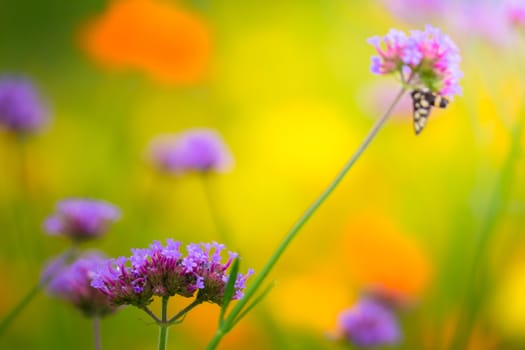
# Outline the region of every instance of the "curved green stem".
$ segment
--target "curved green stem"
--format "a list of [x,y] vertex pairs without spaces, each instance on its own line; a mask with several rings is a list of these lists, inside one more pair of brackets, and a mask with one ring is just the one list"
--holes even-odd
[[471,268],[466,285],[465,296],[464,309],[460,315],[450,349],[461,350],[467,347],[474,323],[482,301],[485,290],[483,285],[486,277],[486,256],[491,236],[506,205],[510,192],[510,188],[521,149],[521,137],[525,124],[525,118],[518,123],[512,133],[512,141],[511,148],[503,165],[500,177],[495,185],[485,219],[480,231],[476,238],[473,261],[471,263]]
[[29,303],[39,292],[39,291],[45,286],[39,283],[32,288],[22,299],[3,319],[0,323],[0,336],[6,331],[8,327],[12,322],[19,314]]
[[[49,275],[42,279],[32,288],[29,291],[13,309],[6,315],[4,317],[0,322],[0,336],[6,331],[9,326],[20,313],[41,290],[46,287],[49,282],[53,279],[54,275],[50,273]],[[72,246],[72,247],[65,251],[58,259],[62,259],[64,262],[68,262],[75,254],[76,246]]]
[[157,317],[147,306],[142,306],[144,307],[140,307],[140,309],[147,313],[155,322],[155,323],[159,324],[163,321]]
[[262,284],[279,259],[290,243],[304,225],[335,189],[362,154],[376,135],[377,133],[388,118],[396,105],[400,100],[407,88],[403,86],[385,113],[376,123],[372,128],[361,144],[334,179],[321,194],[302,215],[289,231],[261,271],[254,280],[251,286],[246,290],[243,298],[239,300],[228,316],[220,326],[207,347],[208,350],[215,349],[223,337],[231,328],[233,323]]
[[195,307],[202,303],[202,301],[197,298],[195,300],[179,312],[169,320],[167,321],[168,325],[170,325],[177,322],[178,320],[184,316]]
[[168,296],[164,296],[163,298],[162,296],[162,310],[161,312],[162,316],[161,321],[159,324],[160,330],[159,335],[158,350],[164,350],[166,349],[168,334],[168,329],[169,325],[167,323],[167,309],[169,297]]

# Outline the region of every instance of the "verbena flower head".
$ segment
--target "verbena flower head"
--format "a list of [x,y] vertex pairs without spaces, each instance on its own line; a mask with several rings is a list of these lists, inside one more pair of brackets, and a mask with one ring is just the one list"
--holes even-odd
[[69,199],[61,201],[57,204],[55,213],[46,219],[44,223],[44,229],[51,235],[62,235],[70,237],[75,240],[80,241],[86,240],[97,237],[105,233],[109,228],[110,224],[119,219],[121,214],[119,209],[112,204],[102,201],[83,199]]
[[424,31],[413,30],[408,35],[401,31],[393,29],[384,37],[375,36],[367,40],[377,49],[378,56],[373,56],[371,70],[374,74],[387,74],[398,72],[401,76],[404,82],[414,87],[425,87],[451,99],[455,94],[461,94],[461,89],[459,85],[459,80],[462,76],[459,66],[461,59],[458,48],[451,39],[437,28],[427,25]]
[[233,160],[232,156],[229,150],[218,133],[210,129],[192,129],[185,132],[177,134],[160,136],[152,141],[150,148],[150,156],[154,163],[160,170],[171,173],[180,174],[191,172],[207,172],[211,171],[222,172],[229,170],[232,166]]
[[[193,297],[197,291],[197,299],[202,302],[209,302],[221,305],[225,287],[229,276],[226,271],[237,254],[229,252],[229,257],[226,262],[222,262],[222,252],[226,246],[215,242],[192,244],[186,245],[186,253],[180,252],[181,243],[168,238],[164,247],[158,240],[145,249],[133,249],[131,257],[122,257],[108,260],[97,272],[92,282],[92,286],[99,289],[102,293],[106,294],[114,305],[123,305],[127,304],[139,307],[143,307],[149,304],[154,296],[164,297],[178,295],[185,297]],[[247,278],[254,273],[251,269],[245,274],[238,274],[235,285],[235,293],[232,299],[240,299],[243,295],[243,291]]]
[[383,305],[370,299],[362,299],[350,309],[343,311],[339,316],[338,327],[348,342],[357,347],[361,347],[365,348],[397,344],[400,340],[401,334],[398,323],[393,313]]
[[105,257],[101,253],[95,252],[88,252],[76,260],[70,265],[66,264],[61,257],[50,262],[44,270],[42,279],[51,279],[47,285],[46,291],[49,295],[60,298],[69,302],[82,311],[87,316],[103,316],[115,311],[115,306],[111,305],[108,298],[97,289],[90,286],[94,271],[105,261]]
[[27,134],[39,131],[45,125],[48,120],[48,110],[44,105],[38,92],[32,82],[28,78],[9,76],[0,77],[0,125],[13,132],[19,134]]

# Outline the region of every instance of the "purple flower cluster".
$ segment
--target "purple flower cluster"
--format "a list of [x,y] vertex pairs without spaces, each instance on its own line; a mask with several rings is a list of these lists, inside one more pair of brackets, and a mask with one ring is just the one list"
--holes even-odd
[[409,36],[401,31],[393,29],[384,37],[374,36],[367,41],[377,49],[378,56],[372,56],[372,72],[376,74],[387,74],[395,72],[399,72],[405,82],[414,87],[425,87],[451,99],[456,94],[461,94],[461,89],[459,85],[459,80],[463,75],[458,66],[461,60],[458,48],[451,39],[437,28],[427,25],[424,31],[411,31]]
[[212,171],[223,172],[230,169],[234,159],[218,133],[210,129],[193,129],[182,133],[177,134],[160,136],[153,140],[150,146],[150,156],[156,166],[161,170],[170,173],[181,174],[194,171],[199,172],[205,172]]
[[348,342],[358,347],[374,347],[388,345],[396,345],[400,340],[401,336],[400,329],[394,314],[385,306],[371,299],[361,299],[353,308],[343,311],[339,316],[338,327]]
[[49,280],[46,289],[48,294],[65,300],[71,303],[80,310],[87,316],[103,316],[115,311],[115,307],[109,303],[108,298],[97,289],[91,286],[91,281],[93,276],[93,272],[105,261],[105,257],[101,254],[97,252],[88,252],[69,265],[60,257],[50,262],[44,270],[42,280]]
[[48,120],[48,110],[44,105],[35,87],[31,81],[25,78],[17,77],[2,77],[0,80],[0,125],[9,130],[18,134],[26,134],[36,132],[42,128]]
[[[139,307],[143,307],[149,304],[154,296],[164,297],[178,295],[185,297],[191,297],[198,291],[197,297],[199,301],[215,303],[221,305],[225,287],[229,277],[225,272],[238,255],[229,251],[229,258],[226,263],[222,263],[221,252],[225,249],[224,245],[216,243],[206,243],[190,244],[186,246],[187,254],[180,252],[181,243],[168,238],[165,247],[157,240],[146,249],[132,249],[132,256],[108,260],[97,272],[92,282],[92,286],[98,289],[107,296],[114,305],[123,305],[127,304]],[[254,272],[250,269],[247,274],[238,274],[235,285],[235,294],[232,299],[241,299],[247,278]]]
[[90,200],[86,199],[70,199],[61,201],[57,204],[56,211],[52,216],[48,217],[44,223],[44,229],[51,235],[64,235],[70,237],[75,240],[80,241],[98,237],[106,232],[111,224],[119,218],[121,214],[119,209],[113,205],[103,201]]

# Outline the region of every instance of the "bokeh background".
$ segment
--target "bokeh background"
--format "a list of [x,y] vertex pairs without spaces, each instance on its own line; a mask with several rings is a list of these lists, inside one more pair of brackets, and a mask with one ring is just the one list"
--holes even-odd
[[[365,288],[378,286],[405,299],[409,305],[400,312],[404,334],[399,349],[445,349],[465,301],[464,294],[480,232],[489,232],[483,265],[488,277],[483,300],[470,341],[470,349],[525,349],[525,163],[522,156],[525,84],[524,27],[510,25],[499,2],[469,2],[429,1],[284,1],[131,0],[114,1],[2,0],[0,4],[0,74],[22,74],[33,79],[51,110],[52,120],[45,130],[26,141],[23,160],[9,132],[0,132],[0,315],[6,314],[38,280],[43,263],[68,247],[67,240],[47,236],[40,225],[59,199],[75,196],[105,199],[121,207],[124,216],[103,239],[86,244],[111,256],[128,255],[130,249],[170,237],[187,242],[219,240],[199,177],[159,175],[147,160],[146,148],[154,136],[199,127],[213,128],[221,134],[235,157],[233,171],[207,179],[221,218],[230,235],[228,247],[242,254],[242,269],[260,269],[291,225],[332,179],[400,89],[395,78],[375,76],[368,71],[373,48],[365,42],[369,36],[385,34],[390,28],[421,29],[426,22],[443,28],[461,48],[464,96],[455,99],[446,110],[434,110],[427,128],[416,138],[412,132],[410,102],[406,99],[328,202],[318,211],[283,256],[269,279],[277,281],[272,293],[220,344],[222,349],[339,349],[345,345],[335,341],[337,314],[354,303]],[[67,304],[39,293],[0,339],[3,349],[92,349],[91,322]],[[139,309],[125,308],[102,322],[103,346],[107,349],[156,349],[157,329]],[[170,328],[169,349],[202,349],[215,331],[219,307],[205,304],[188,315],[182,324]],[[173,313],[187,301],[175,299],[170,306]]]

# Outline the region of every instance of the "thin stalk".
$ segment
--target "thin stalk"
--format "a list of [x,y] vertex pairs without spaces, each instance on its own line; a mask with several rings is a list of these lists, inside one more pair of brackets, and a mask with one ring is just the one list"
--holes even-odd
[[199,176],[203,188],[203,192],[205,196],[206,202],[212,223],[219,237],[222,242],[227,244],[231,244],[231,238],[228,230],[225,225],[219,212],[219,208],[216,202],[215,197],[212,192],[210,181],[210,174],[205,173]]
[[[50,273],[49,275],[42,279],[32,288],[29,291],[20,301],[0,322],[0,336],[3,334],[14,320],[25,308],[38,293],[47,286],[47,285],[54,277],[54,275]],[[76,245],[72,247],[65,251],[58,259],[62,259],[64,262],[68,262],[75,254]]]
[[8,327],[12,322],[19,314],[30,302],[40,291],[44,286],[41,284],[36,284],[22,299],[3,319],[0,323],[0,336],[6,331]]
[[195,307],[202,303],[202,301],[197,298],[195,300],[179,312],[169,320],[167,321],[168,325],[170,325],[176,322],[182,317],[184,316]]
[[155,322],[155,323],[160,324],[162,322],[150,309],[145,306],[140,308],[149,315]]
[[100,350],[102,349],[101,340],[101,320],[99,316],[94,316],[93,319],[93,325],[94,345],[94,349],[96,350]]
[[299,219],[292,227],[275,251],[261,271],[254,280],[251,286],[246,290],[243,298],[239,300],[230,313],[223,324],[218,328],[216,333],[210,342],[207,347],[208,350],[215,349],[222,339],[225,334],[229,331],[233,323],[246,305],[253,296],[264,281],[290,243],[304,225],[335,189],[362,154],[366,149],[390,115],[397,104],[405,92],[407,87],[403,86],[383,116],[377,121],[361,144],[334,179],[328,186],[303,214]]
[[169,297],[168,296],[164,296],[163,298],[162,296],[162,309],[161,313],[162,317],[161,321],[159,324],[160,330],[159,335],[158,350],[164,350],[166,349],[168,334],[167,314],[167,310]]
[[17,172],[18,180],[18,184],[21,195],[24,199],[28,196],[29,188],[29,178],[27,168],[27,156],[28,158],[26,147],[26,139],[20,136],[15,136],[16,147],[18,166],[18,174]]

